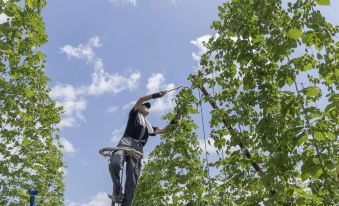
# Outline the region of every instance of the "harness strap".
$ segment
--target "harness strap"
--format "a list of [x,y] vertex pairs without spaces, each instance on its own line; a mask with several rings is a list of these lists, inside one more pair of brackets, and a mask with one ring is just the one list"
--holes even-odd
[[123,150],[124,152],[128,152],[132,154],[133,154],[138,157],[141,158],[143,157],[143,153],[136,150],[132,148],[121,146],[120,147],[112,148],[114,147],[109,147],[103,148],[99,150],[99,153],[105,157],[110,157],[112,153],[116,152],[114,151]]
[[118,147],[114,149],[113,152],[117,151],[118,150],[122,150],[126,152],[130,152],[130,153],[135,155],[141,158],[143,157],[143,153],[140,152],[134,149],[127,147]]

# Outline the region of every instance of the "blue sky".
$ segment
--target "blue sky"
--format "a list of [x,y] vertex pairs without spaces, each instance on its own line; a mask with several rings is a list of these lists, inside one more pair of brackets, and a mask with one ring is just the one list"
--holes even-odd
[[[49,41],[43,49],[47,54],[47,73],[51,80],[49,85],[52,89],[51,95],[59,104],[64,106],[65,112],[62,117],[60,136],[64,145],[64,160],[67,164],[65,181],[66,193],[66,205],[73,206],[90,206],[109,205],[107,193],[112,191],[112,185],[106,160],[98,154],[98,150],[103,147],[115,145],[120,138],[127,121],[127,115],[133,104],[141,96],[164,89],[168,89],[180,85],[191,85],[186,79],[189,73],[193,72],[197,62],[197,58],[202,47],[198,38],[213,33],[210,29],[211,22],[217,18],[217,6],[223,1],[191,0],[180,0],[176,1],[166,0],[124,1],[95,0],[49,1],[44,13],[44,17]],[[162,127],[166,126],[167,122],[161,120],[161,115],[171,110],[173,106],[170,99],[174,97],[174,92],[161,99],[153,102],[149,119],[154,125]],[[159,143],[159,137],[151,138],[145,148],[146,155]]]
[[[65,106],[65,112],[62,117],[60,136],[64,145],[64,160],[67,166],[65,170],[66,206],[99,206],[110,205],[106,194],[112,190],[112,184],[108,170],[107,161],[97,153],[99,149],[106,146],[115,146],[121,136],[127,120],[127,115],[133,104],[141,96],[164,89],[168,89],[180,85],[191,86],[186,79],[189,73],[194,72],[199,55],[203,48],[200,42],[215,33],[209,29],[211,22],[217,19],[217,6],[224,1],[217,0],[76,0],[48,1],[47,7],[44,11],[44,16],[49,42],[42,48],[47,55],[47,74],[50,78],[51,95],[59,104]],[[171,110],[173,106],[170,100],[175,96],[174,92],[159,100],[154,101],[149,118],[153,125],[163,127],[168,123],[160,119],[161,115]],[[332,7],[321,8],[327,19],[334,24],[338,24],[337,16],[335,12],[339,10],[339,3],[332,0]],[[160,142],[158,137],[151,137],[145,148],[146,156]]]

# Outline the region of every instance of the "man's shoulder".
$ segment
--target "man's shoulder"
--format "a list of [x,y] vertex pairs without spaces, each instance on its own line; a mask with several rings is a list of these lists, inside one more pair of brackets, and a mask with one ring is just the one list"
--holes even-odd
[[139,111],[134,109],[134,108],[133,106],[129,113],[130,118],[131,117],[135,117],[139,112]]

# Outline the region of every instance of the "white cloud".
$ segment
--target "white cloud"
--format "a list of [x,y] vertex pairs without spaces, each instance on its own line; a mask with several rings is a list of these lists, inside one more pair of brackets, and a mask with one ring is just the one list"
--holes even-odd
[[136,89],[138,85],[138,82],[141,76],[140,72],[138,71],[127,70],[124,75],[117,73],[113,73],[113,74],[106,72],[104,68],[105,66],[102,59],[97,57],[92,48],[96,48],[101,47],[100,37],[94,36],[85,45],[81,44],[77,47],[74,47],[70,45],[67,45],[61,48],[61,52],[66,54],[70,58],[83,59],[94,67],[94,71],[92,74],[92,79],[90,84],[84,86],[79,90],[85,95],[101,95],[105,93],[110,93],[115,94],[127,89],[132,90]]
[[127,87],[131,90],[133,90],[137,88],[138,86],[138,82],[141,76],[141,75],[139,71],[135,71],[133,72],[129,71],[130,73],[130,75],[128,79],[127,80]]
[[74,47],[70,45],[66,45],[60,48],[60,52],[65,53],[69,59],[70,58],[83,59],[87,61],[89,63],[95,60],[95,54],[93,50],[93,48],[96,48],[101,46],[100,39],[98,36],[95,36],[91,38],[88,43],[84,45],[82,44],[81,43],[78,47]]
[[66,85],[57,84],[57,85],[53,87],[50,93],[50,96],[55,99],[62,98],[69,99],[73,100],[77,98],[77,95],[80,93],[72,85],[64,84]]
[[58,84],[53,87],[50,96],[56,100],[57,104],[63,106],[65,111],[62,117],[61,123],[58,125],[61,127],[72,127],[78,125],[80,121],[85,121],[83,113],[87,107],[87,101],[85,97],[103,95],[108,93],[114,95],[125,90],[134,90],[138,87],[138,83],[141,76],[139,71],[128,70],[122,75],[118,73],[107,73],[104,68],[105,66],[102,59],[97,57],[93,49],[98,48],[102,46],[100,38],[98,36],[94,36],[85,44],[81,44],[76,47],[70,45],[66,45],[60,48],[61,53],[66,54],[68,58],[80,59],[93,66],[94,70],[92,74],[92,78],[90,83],[76,87],[68,84]]
[[[149,93],[159,92],[162,90],[169,90],[175,88],[175,86],[173,83],[167,84],[165,84],[165,77],[160,73],[154,73],[156,74],[152,74],[148,79],[148,82],[146,86],[148,94]],[[175,96],[175,92],[173,91],[169,93],[168,93],[163,97],[155,100],[152,104],[151,111],[162,112],[163,112],[170,109],[174,107],[174,103],[172,100]]]
[[[172,92],[165,94],[167,95],[163,97],[158,99],[153,102],[152,107],[152,111],[160,112],[167,111],[171,109],[175,106],[174,103],[173,98],[175,97],[175,93],[173,90]],[[166,85],[165,89],[167,90],[171,90],[171,89],[175,88],[175,85],[171,83],[171,84]]]
[[[198,48],[198,50],[197,52],[193,52],[192,55],[193,60],[200,62],[201,57],[203,54],[207,52],[207,48],[204,45],[204,43],[207,43],[212,36],[213,35],[207,34],[190,41],[190,42]],[[206,77],[212,79],[213,79],[219,76],[221,72],[219,71],[215,71],[212,73],[207,75]],[[221,36],[217,33],[214,37],[214,40],[218,39]],[[200,65],[200,63],[195,69],[199,71],[200,70],[202,69]],[[230,37],[231,40],[236,41],[237,39],[237,37]]]
[[191,41],[192,44],[198,47],[198,52],[193,52],[192,55],[193,59],[197,61],[200,61],[201,56],[206,52],[207,52],[207,48],[204,46],[204,42],[207,42],[212,36],[208,34],[197,38],[196,39]]
[[[212,36],[213,35],[207,34],[206,34],[191,41],[191,43],[197,47],[198,47],[198,51],[197,52],[193,52],[192,55],[193,60],[200,61],[202,55],[207,52],[207,48],[204,45],[204,43],[207,43]],[[220,35],[215,33],[214,40],[218,38],[219,38]],[[231,40],[235,41],[238,39],[235,37],[231,37],[230,36]]]
[[[107,193],[99,192],[96,196],[92,197],[90,201],[85,203],[81,203],[71,202],[67,205],[69,206],[106,206],[111,205],[111,201],[110,200],[108,197]],[[68,200],[67,202],[69,202]]]
[[102,45],[100,41],[101,41],[99,37],[97,36],[95,36],[91,38],[88,43],[89,46],[97,48],[102,46]]
[[102,64],[97,64],[100,65],[95,68],[95,72],[92,75],[92,83],[89,85],[87,90],[89,95],[100,95],[105,93],[109,93],[116,94],[126,89],[133,90],[137,88],[139,79],[141,75],[139,71],[130,71],[132,70],[127,71],[126,77],[119,74],[118,73],[110,74],[104,71]]
[[60,48],[60,50],[61,52],[66,54],[68,58],[72,58],[71,57],[79,59],[84,59],[88,61],[92,60],[94,56],[94,53],[91,47],[85,47],[81,45],[80,44],[79,48],[72,47],[71,45],[65,45],[64,47]]
[[129,5],[135,7],[137,6],[137,0],[110,0],[108,1],[114,4],[114,5],[118,7],[122,5]]
[[152,93],[157,92],[161,89],[161,87],[165,81],[165,80],[164,76],[160,73],[155,73],[157,74],[152,74],[151,77],[148,78],[148,82],[146,86],[148,90],[148,92]]
[[70,141],[65,138],[61,138],[60,140],[62,145],[63,145],[62,152],[67,153],[73,153],[77,152],[77,150]]
[[84,118],[82,114],[82,111],[86,109],[86,101],[82,99],[78,100],[74,100],[76,101],[71,100],[67,100],[61,103],[64,108],[65,112],[65,115],[70,117],[74,117],[74,113],[75,115],[75,116],[81,119],[85,119]]
[[56,102],[57,106],[63,106],[64,110],[61,121],[59,124],[60,127],[72,127],[77,125],[79,121],[85,121],[85,119],[82,113],[87,107],[87,103],[85,99],[81,96],[79,96],[83,93],[81,88],[76,88],[71,85],[65,84],[66,85],[56,84],[52,89],[50,93],[51,98],[53,98]]

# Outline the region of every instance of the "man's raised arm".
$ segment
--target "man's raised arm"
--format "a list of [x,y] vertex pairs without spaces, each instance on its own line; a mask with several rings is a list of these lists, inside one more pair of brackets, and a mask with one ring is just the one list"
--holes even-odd
[[141,107],[143,103],[151,99],[154,99],[159,98],[164,96],[167,92],[168,91],[164,90],[158,93],[152,93],[154,94],[144,96],[138,99],[138,100],[134,106],[133,109],[134,107],[134,111],[136,111]]

